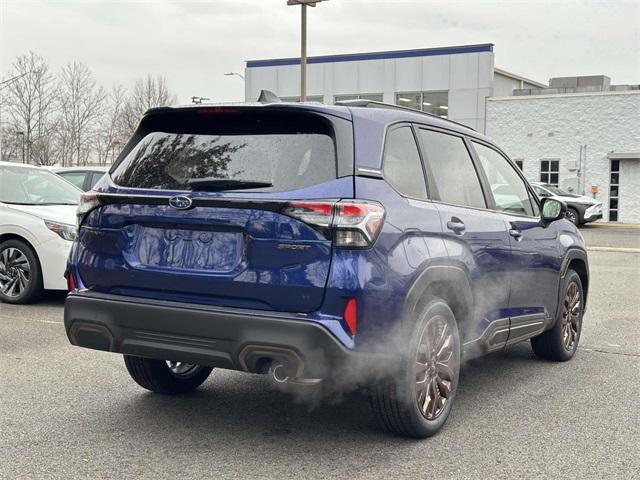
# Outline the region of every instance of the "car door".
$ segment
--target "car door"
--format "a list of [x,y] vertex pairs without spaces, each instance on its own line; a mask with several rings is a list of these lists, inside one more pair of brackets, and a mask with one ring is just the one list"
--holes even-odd
[[[539,205],[534,193],[514,165],[500,152],[489,144],[474,140],[471,142],[478,162],[482,167],[485,179],[492,191],[492,207],[502,218],[508,231],[511,248],[510,259],[506,264],[511,273],[509,301],[510,317],[510,331],[508,343],[513,343],[541,332],[548,321],[554,317],[557,306],[561,258],[558,246],[558,237],[557,230],[541,221],[539,213]],[[501,195],[493,193],[499,184]]]
[[487,209],[485,194],[466,141],[462,135],[446,131],[422,127],[418,129],[427,169],[430,193],[439,211],[449,261],[464,272],[469,281],[474,300],[474,304],[462,332],[465,355],[470,355],[500,348],[505,345],[507,340],[509,319],[504,310],[508,307],[510,278],[507,264],[510,253],[509,240],[505,224],[498,214]]

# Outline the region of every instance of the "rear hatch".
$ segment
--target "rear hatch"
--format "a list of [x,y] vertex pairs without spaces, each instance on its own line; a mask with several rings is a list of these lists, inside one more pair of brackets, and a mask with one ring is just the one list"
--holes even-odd
[[107,293],[246,308],[302,312],[316,310],[321,305],[330,267],[332,245],[331,234],[322,228],[322,221],[311,226],[300,213],[322,214],[308,200],[353,198],[353,152],[351,123],[348,119],[298,107],[215,107],[161,110],[148,114],[110,172],[96,187],[98,194],[92,209],[81,220],[76,257],[78,272],[85,287]]

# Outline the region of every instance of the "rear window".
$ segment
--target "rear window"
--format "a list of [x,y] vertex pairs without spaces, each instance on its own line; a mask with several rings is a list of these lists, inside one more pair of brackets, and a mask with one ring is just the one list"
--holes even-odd
[[158,114],[147,117],[134,138],[138,140],[111,172],[112,180],[120,186],[151,189],[189,190],[189,179],[227,179],[272,183],[272,187],[257,188],[252,191],[285,191],[298,189],[335,179],[339,176],[336,136],[330,120],[322,116],[307,113],[224,109],[209,108],[193,111]]

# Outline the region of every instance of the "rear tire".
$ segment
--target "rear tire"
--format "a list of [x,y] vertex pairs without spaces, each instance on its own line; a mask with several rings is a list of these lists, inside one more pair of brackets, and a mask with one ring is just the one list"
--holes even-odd
[[584,310],[584,294],[581,280],[578,274],[573,270],[569,269],[562,285],[562,295],[556,320],[553,328],[531,339],[531,343],[534,353],[541,358],[554,361],[566,361],[571,359],[577,350],[580,337]]
[[[124,361],[127,369],[132,378],[142,387],[159,394],[180,394],[192,391],[202,384],[210,375],[212,368],[198,365],[178,364],[178,368],[171,369],[167,361],[124,355]],[[182,373],[175,373],[180,372],[179,365],[185,365],[189,367]]]
[[436,434],[443,426],[450,412],[458,386],[460,363],[460,343],[456,320],[449,306],[442,299],[434,298],[417,315],[406,352],[402,354],[401,366],[395,378],[390,378],[372,386],[369,393],[372,410],[384,429],[394,434],[416,438],[425,438]]
[[25,242],[15,239],[0,243],[0,300],[7,303],[18,304],[25,304],[35,302],[43,293],[43,284],[41,268],[35,251]]

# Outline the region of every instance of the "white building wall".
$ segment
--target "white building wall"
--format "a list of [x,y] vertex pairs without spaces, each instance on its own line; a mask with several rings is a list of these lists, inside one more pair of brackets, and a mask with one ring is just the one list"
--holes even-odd
[[[468,125],[480,131],[484,131],[484,118],[485,98],[493,95],[494,67],[494,52],[478,52],[403,58],[395,58],[319,63],[308,64],[307,96],[323,96],[324,103],[332,104],[335,95],[358,94],[383,94],[383,101],[394,104],[396,93],[447,90],[449,94],[448,118]],[[300,95],[300,65],[249,67],[245,69],[245,101],[255,101],[262,89],[270,90],[282,97],[294,97]]]
[[[561,187],[572,184],[578,176],[579,192],[591,195],[591,185],[597,186],[599,191],[595,198],[603,202],[605,219],[608,219],[608,205],[610,164],[607,154],[614,151],[640,151],[640,91],[585,94],[521,96],[489,99],[487,103],[487,135],[493,138],[513,160],[523,160],[523,171],[530,181],[540,181],[540,161],[544,159],[560,159],[559,179]],[[635,160],[621,160],[621,181],[618,220],[622,222],[640,222],[640,165]],[[581,145],[586,145],[586,162],[580,179],[577,171],[568,169],[573,161],[578,163]]]

